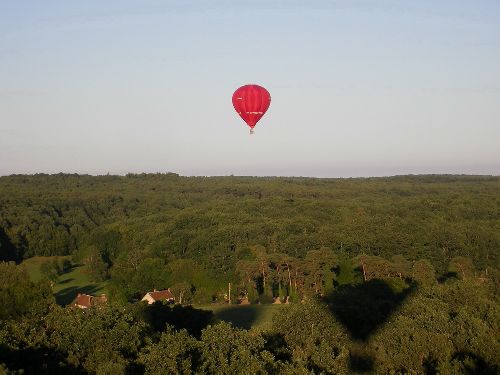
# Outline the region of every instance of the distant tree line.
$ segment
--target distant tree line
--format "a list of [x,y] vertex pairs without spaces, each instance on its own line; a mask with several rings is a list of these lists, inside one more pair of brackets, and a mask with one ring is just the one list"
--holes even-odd
[[498,199],[500,188],[500,177],[460,176],[405,176],[386,178],[342,179],[227,177],[182,177],[169,173],[119,176],[55,175],[17,175],[0,177],[0,259],[18,261],[36,255],[67,255],[81,251],[98,252],[101,260],[95,257],[91,261],[104,263],[103,267],[110,268],[114,259],[124,252],[136,251],[170,260],[174,258],[195,258],[208,268],[224,273],[233,272],[238,261],[238,252],[249,246],[262,245],[271,253],[281,253],[304,259],[307,252],[325,247],[354,256],[364,253],[388,258],[398,253],[410,260],[428,259],[439,273],[443,271],[454,256],[469,257],[480,270],[498,262]]

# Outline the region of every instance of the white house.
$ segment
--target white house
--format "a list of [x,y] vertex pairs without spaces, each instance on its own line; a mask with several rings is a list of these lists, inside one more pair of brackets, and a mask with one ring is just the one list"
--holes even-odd
[[169,289],[158,291],[155,289],[154,291],[146,293],[146,294],[142,299],[141,301],[146,301],[149,303],[147,304],[152,304],[158,301],[165,301],[169,303],[171,303],[175,302],[175,298],[174,296]]

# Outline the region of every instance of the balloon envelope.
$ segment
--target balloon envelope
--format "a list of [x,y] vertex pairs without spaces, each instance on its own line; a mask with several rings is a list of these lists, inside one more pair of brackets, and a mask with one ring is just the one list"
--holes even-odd
[[251,84],[249,85],[245,85],[237,89],[232,96],[232,102],[236,111],[249,127],[253,129],[256,124],[266,112],[270,105],[271,97],[268,91],[259,85]]

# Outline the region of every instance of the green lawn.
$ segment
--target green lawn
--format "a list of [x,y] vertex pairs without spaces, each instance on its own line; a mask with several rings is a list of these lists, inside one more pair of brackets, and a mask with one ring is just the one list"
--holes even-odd
[[211,310],[218,319],[232,323],[233,326],[247,329],[266,330],[271,328],[273,316],[282,309],[287,308],[288,305],[255,304],[253,305],[225,305],[212,304],[208,305],[200,305],[194,307],[206,310]]
[[[69,271],[61,275],[53,286],[53,290],[57,303],[64,305],[68,304],[75,298],[78,293],[84,293],[94,295],[107,294],[105,282],[97,283],[90,281],[85,271],[85,267],[81,265],[74,265]],[[42,263],[56,259],[63,259],[66,257],[33,257],[21,263],[26,267],[28,273],[33,281],[39,281],[42,277],[40,267]]]
[[37,256],[24,260],[22,263],[25,267],[32,281],[36,282],[42,279],[43,276],[40,268],[42,264],[48,262],[48,261],[68,259],[71,257],[67,256],[52,256],[50,257]]

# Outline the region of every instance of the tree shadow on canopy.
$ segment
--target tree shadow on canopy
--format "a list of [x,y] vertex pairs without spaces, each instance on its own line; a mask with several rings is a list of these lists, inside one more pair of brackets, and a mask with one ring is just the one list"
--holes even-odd
[[[80,367],[76,367],[67,361],[67,354],[52,348],[44,346],[35,347],[21,348],[16,350],[0,345],[0,363],[4,363],[12,373],[49,375],[58,374],[84,374],[88,373]],[[0,373],[3,373],[1,367],[0,368]]]
[[491,375],[498,374],[500,369],[496,364],[488,363],[485,359],[478,355],[474,353],[466,351],[462,351],[454,354],[453,361],[460,363],[460,371],[465,374],[476,375],[484,374],[485,375]]
[[146,305],[145,302],[137,306],[140,317],[156,332],[162,332],[168,324],[178,330],[185,329],[192,335],[199,339],[203,330],[214,321],[213,312],[195,308],[191,306],[183,306],[178,304],[173,306],[158,301],[150,305]]
[[21,253],[12,242],[7,234],[3,228],[0,228],[0,261],[14,261],[17,263],[21,262],[22,257]]

